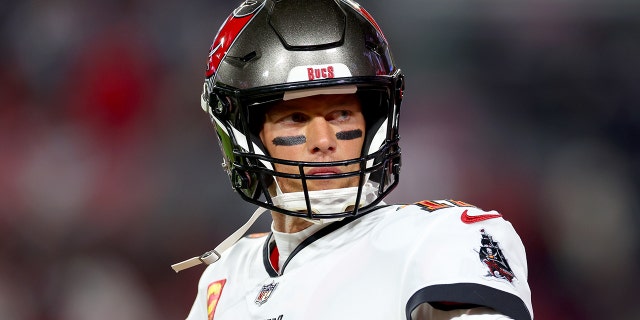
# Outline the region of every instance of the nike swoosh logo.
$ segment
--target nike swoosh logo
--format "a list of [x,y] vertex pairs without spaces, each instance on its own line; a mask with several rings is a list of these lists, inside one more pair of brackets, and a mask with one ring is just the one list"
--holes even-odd
[[502,217],[502,215],[500,214],[487,214],[470,216],[468,213],[468,210],[466,210],[462,213],[461,217],[461,221],[466,224],[470,224],[490,219]]

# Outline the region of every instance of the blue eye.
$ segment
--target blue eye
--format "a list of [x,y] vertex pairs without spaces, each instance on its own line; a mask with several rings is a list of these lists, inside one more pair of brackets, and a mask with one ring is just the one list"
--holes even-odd
[[331,114],[332,120],[343,121],[347,120],[351,117],[352,113],[350,111],[346,110],[338,110],[334,112]]

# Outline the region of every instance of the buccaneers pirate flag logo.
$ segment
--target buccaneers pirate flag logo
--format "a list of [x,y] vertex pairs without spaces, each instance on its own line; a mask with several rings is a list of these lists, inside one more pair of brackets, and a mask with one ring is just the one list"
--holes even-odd
[[494,241],[492,236],[486,233],[484,229],[481,229],[481,246],[478,252],[481,261],[488,269],[487,277],[494,277],[500,279],[504,279],[511,282],[515,277],[503,253],[498,244],[498,242]]

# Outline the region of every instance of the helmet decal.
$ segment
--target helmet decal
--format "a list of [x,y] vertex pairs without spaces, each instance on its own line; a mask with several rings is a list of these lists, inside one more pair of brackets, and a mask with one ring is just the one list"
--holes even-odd
[[238,18],[247,16],[252,15],[258,11],[262,6],[264,4],[264,0],[245,0],[240,6],[233,11],[233,16],[234,16]]
[[286,82],[306,81],[310,81],[324,79],[329,79],[345,77],[350,77],[351,73],[348,67],[341,63],[336,63],[334,64],[320,65],[298,66],[291,69]]
[[215,38],[209,50],[209,57],[206,72],[206,78],[213,76],[216,72],[221,62],[234,41],[253,17],[258,10],[264,5],[264,1],[247,0],[231,14],[223,24]]

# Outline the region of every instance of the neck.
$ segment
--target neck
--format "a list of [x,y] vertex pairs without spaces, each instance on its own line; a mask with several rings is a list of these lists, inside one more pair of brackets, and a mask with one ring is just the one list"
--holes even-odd
[[301,231],[307,228],[313,224],[308,221],[301,218],[295,217],[272,211],[273,226],[276,231],[286,233],[293,233]]

